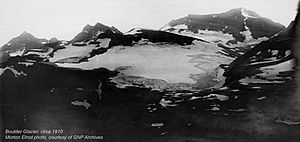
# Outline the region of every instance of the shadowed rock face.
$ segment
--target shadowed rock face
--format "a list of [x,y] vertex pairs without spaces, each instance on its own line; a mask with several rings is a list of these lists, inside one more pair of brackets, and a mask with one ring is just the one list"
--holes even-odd
[[[229,83],[230,82],[235,82],[244,77],[249,77],[262,73],[261,67],[262,68],[277,65],[283,63],[283,64],[294,59],[294,57],[292,51],[293,46],[295,42],[295,37],[293,33],[293,27],[295,26],[294,22],[291,22],[287,29],[283,31],[278,35],[274,37],[267,41],[264,41],[259,44],[240,57],[233,61],[225,71],[224,76],[226,76]],[[294,66],[293,64],[290,65]],[[292,70],[289,71],[293,71],[293,68]]]
[[[61,49],[65,48],[63,43],[62,45],[62,41],[61,41],[55,38],[49,39],[51,40],[37,38],[32,35],[32,34],[25,32],[19,36],[14,38],[0,48],[0,63],[6,62],[7,61],[9,57],[18,56],[26,56],[31,57],[35,59],[42,60],[46,58],[47,55],[52,56],[53,53],[60,49]],[[45,54],[45,58],[40,56],[41,54]],[[32,52],[38,53],[32,56],[33,53]],[[32,55],[28,55],[29,54],[30,54]]]
[[81,32],[77,35],[71,40],[71,43],[80,42],[86,42],[93,39],[93,37],[97,37],[100,33],[103,33],[107,31],[110,31],[117,34],[122,34],[122,32],[120,32],[117,28],[113,27],[109,27],[100,23],[96,23],[95,26],[87,25],[83,28],[82,32]]
[[218,14],[202,15],[189,15],[186,17],[175,20],[173,20],[168,24],[169,28],[163,30],[171,31],[174,30],[174,27],[180,25],[187,25],[187,30],[197,34],[199,30],[220,31],[224,33],[232,34],[236,41],[244,41],[245,37],[241,32],[246,31],[246,27],[249,28],[253,38],[256,39],[264,37],[271,37],[285,28],[283,25],[274,22],[269,19],[260,16],[254,12],[243,8],[236,8],[238,9],[233,9],[223,13]]
[[42,49],[44,47],[42,43],[48,41],[45,39],[39,39],[30,34],[31,33],[24,32],[19,36],[15,38],[14,38],[0,48],[0,52],[11,53],[21,50],[24,50],[24,53],[30,49]]
[[297,15],[295,19],[294,26],[291,27],[293,32],[292,34],[295,36],[296,40],[294,44],[292,49],[294,54],[296,58],[296,80],[297,90],[295,94],[298,97],[295,99],[298,105],[295,105],[295,108],[299,108],[300,100],[300,95],[299,97],[300,91],[300,47],[300,39],[299,41],[300,35],[300,13],[300,3],[298,3],[298,11]]

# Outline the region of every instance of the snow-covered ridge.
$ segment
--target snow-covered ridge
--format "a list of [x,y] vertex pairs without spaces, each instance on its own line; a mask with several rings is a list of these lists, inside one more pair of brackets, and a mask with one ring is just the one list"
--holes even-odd
[[249,45],[254,45],[260,43],[260,42],[268,40],[270,38],[265,37],[257,38],[259,39],[254,39],[250,30],[246,23],[247,18],[245,18],[244,23],[246,31],[242,31],[239,33],[245,37],[245,40],[242,42],[238,41],[238,42],[234,44],[228,42],[235,40],[235,39],[232,34],[226,33],[223,31],[225,30],[229,27],[227,26],[222,30],[218,31],[208,30],[209,29],[201,30],[199,29],[197,33],[192,32],[188,30],[188,26],[184,24],[177,25],[173,27],[166,25],[165,27],[161,28],[161,30],[176,34],[182,35],[185,36],[193,37],[193,38],[205,40],[214,43],[220,43],[227,46],[231,48],[238,47],[243,47]]
[[[179,24],[181,25],[177,25],[173,27],[167,25],[159,30],[166,31],[172,33],[181,35],[186,36],[192,37],[198,39],[200,39],[214,43],[221,43],[225,45],[228,41],[236,39],[232,36],[232,34],[225,33],[222,31],[214,31],[206,29],[205,30],[201,30],[199,29],[197,33],[194,33],[188,30],[188,26],[185,24]],[[226,27],[222,30],[224,30],[228,27]],[[171,29],[173,30],[170,30]]]
[[226,12],[217,14],[201,15],[191,15],[181,18],[174,20],[163,26],[160,30],[192,37],[197,38],[204,39],[204,40],[223,45],[230,48],[242,47],[250,48],[259,43],[267,40],[279,32],[284,29],[284,26],[269,19],[259,15],[255,12],[244,8],[236,8],[238,9],[233,9]]

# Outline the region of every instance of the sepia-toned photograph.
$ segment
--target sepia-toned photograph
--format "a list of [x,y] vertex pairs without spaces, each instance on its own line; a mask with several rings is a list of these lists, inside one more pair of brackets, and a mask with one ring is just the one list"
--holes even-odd
[[300,28],[299,19],[300,4],[298,0],[0,0],[0,142],[203,142],[300,142],[300,70],[298,58],[300,58]]

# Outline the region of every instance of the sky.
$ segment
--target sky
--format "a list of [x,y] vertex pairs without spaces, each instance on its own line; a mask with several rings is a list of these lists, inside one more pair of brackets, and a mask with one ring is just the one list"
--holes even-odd
[[81,31],[84,26],[88,24],[93,25],[97,22],[110,26],[114,26],[124,33],[135,27],[153,29],[159,29],[173,19],[177,19],[188,15],[189,14],[210,14],[224,12],[233,8],[237,8],[242,7],[256,12],[260,15],[269,18],[286,26],[295,18],[298,0],[0,0],[0,47],[6,43],[11,39],[26,31],[37,37],[51,39],[49,38],[55,37],[62,40],[70,40]]

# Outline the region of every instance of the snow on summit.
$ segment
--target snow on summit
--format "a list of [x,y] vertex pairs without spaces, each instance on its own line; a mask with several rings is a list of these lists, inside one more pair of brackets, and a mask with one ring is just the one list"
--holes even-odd
[[241,8],[242,15],[246,17],[247,18],[259,18],[260,16],[254,12],[252,11],[247,10],[249,9]]

